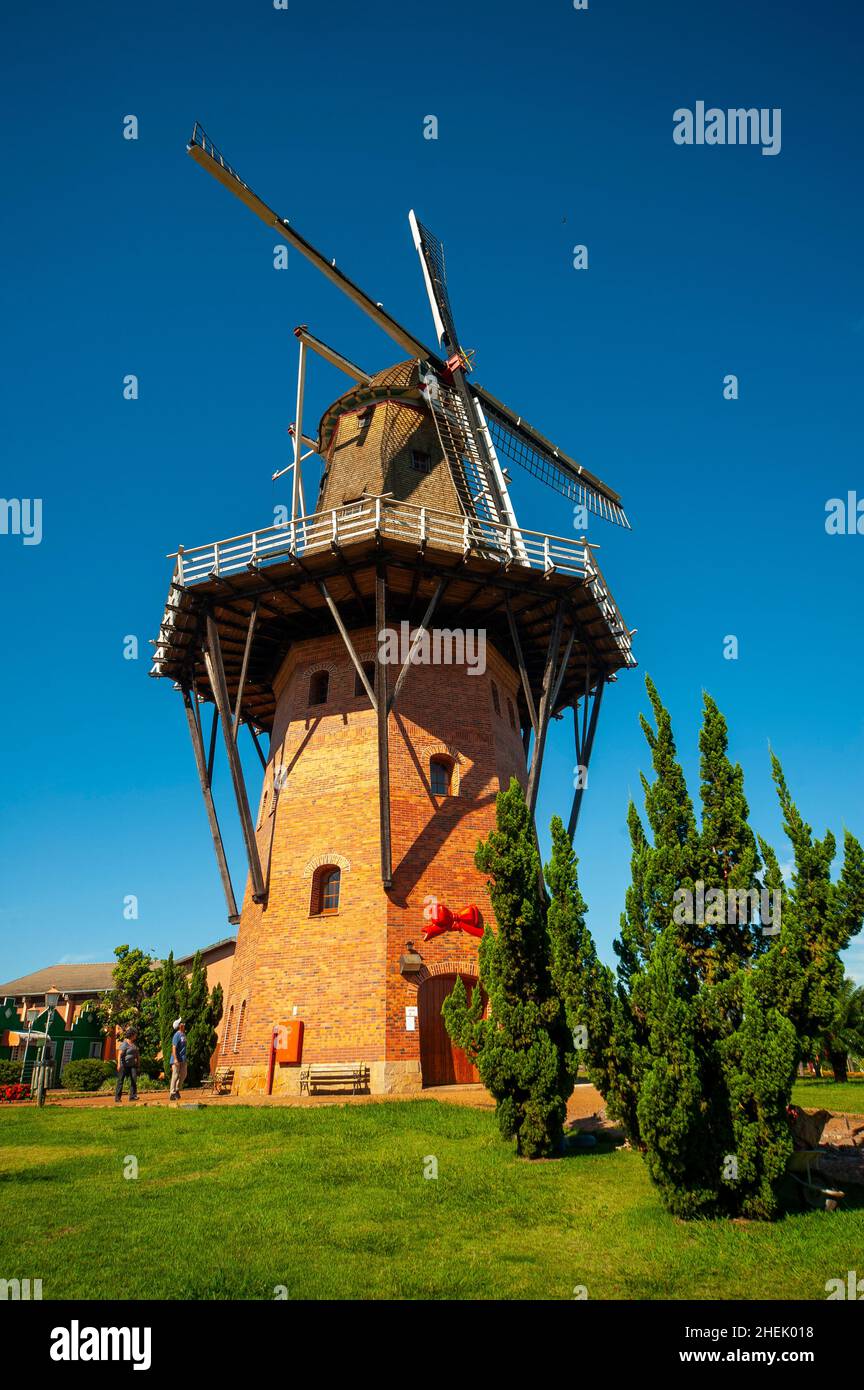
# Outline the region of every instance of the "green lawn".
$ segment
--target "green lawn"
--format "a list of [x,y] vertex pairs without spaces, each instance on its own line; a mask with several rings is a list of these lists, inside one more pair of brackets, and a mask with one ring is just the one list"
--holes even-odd
[[830,1080],[807,1078],[795,1082],[793,1089],[793,1101],[800,1106],[810,1109],[824,1108],[836,1112],[847,1112],[864,1114],[864,1080],[851,1080],[844,1083],[836,1083]]
[[[864,1205],[832,1214],[796,1210],[775,1225],[719,1222],[681,1223],[664,1214],[638,1154],[598,1150],[536,1164],[516,1160],[488,1112],[421,1100],[377,1105],[274,1109],[211,1106],[200,1110],[8,1108],[0,1116],[0,1276],[42,1278],[44,1297],[273,1298],[276,1285],[285,1285],[291,1298],[572,1298],[574,1286],[585,1285],[590,1298],[825,1298],[825,1281],[860,1266],[864,1237]],[[423,1179],[427,1155],[438,1159],[438,1180]],[[127,1155],[138,1159],[138,1179],[123,1178]]]

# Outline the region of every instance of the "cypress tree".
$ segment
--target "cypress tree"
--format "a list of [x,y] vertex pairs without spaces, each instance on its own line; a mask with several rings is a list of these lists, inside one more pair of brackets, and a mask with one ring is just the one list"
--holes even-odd
[[166,1080],[170,1080],[172,1039],[174,1031],[173,1024],[176,1017],[185,1017],[188,995],[185,975],[178,969],[171,951],[167,959],[163,964],[161,984],[159,994],[159,1025],[162,1050],[163,1070]]
[[573,1049],[562,1005],[553,985],[545,900],[541,890],[540,860],[530,816],[521,787],[515,778],[496,799],[497,827],[477,849],[475,863],[489,878],[488,886],[498,932],[485,931],[479,949],[479,979],[488,997],[488,1017],[482,1018],[482,991],[476,988],[470,1006],[461,979],[442,1006],[449,1035],[474,1058],[484,1084],[495,1098],[498,1123],[504,1138],[515,1138],[517,1154],[529,1158],[552,1156],[561,1150],[567,1099],[572,1088],[571,1056]]
[[189,979],[185,1011],[187,1041],[188,1085],[197,1086],[209,1071],[210,1061],[217,1044],[216,1026],[222,1015],[222,989],[218,984],[208,996],[207,977],[200,951],[195,954]]
[[584,1062],[590,1080],[601,1091],[611,1111],[622,1072],[621,1060],[616,1053],[616,1041],[620,1047],[620,1036],[614,1028],[613,1015],[617,1001],[615,993],[613,971],[599,960],[593,939],[585,921],[587,907],[578,886],[578,864],[569,835],[560,818],[554,817],[551,823],[552,855],[545,872],[551,895],[547,917],[553,983],[564,1007],[567,1024],[574,1041],[572,1069],[574,1083],[579,1062]]
[[[772,756],[772,770],[796,862],[791,889],[785,890],[775,852],[750,830],[741,767],[729,760],[726,720],[706,694],[700,735],[701,819],[698,827],[677,755],[669,717],[650,679],[646,682],[656,728],[641,720],[652,757],[654,780],[642,779],[649,837],[633,804],[628,809],[632,873],[616,948],[618,981],[613,992],[597,973],[577,899],[558,870],[549,873],[571,902],[570,950],[581,968],[558,969],[570,1016],[602,1014],[589,1070],[629,1137],[644,1150],[649,1170],[669,1210],[682,1217],[727,1213],[768,1220],[778,1213],[778,1190],[792,1147],[786,1116],[797,1062],[835,1013],[842,970],[838,956],[864,920],[864,854],[856,840],[846,832],[843,867],[836,884],[829,875],[837,846],[831,833],[816,841],[791,800],[778,760]],[[780,931],[764,932],[757,894],[762,887],[781,893]],[[695,908],[698,882],[705,896],[704,919],[680,909],[684,888]],[[559,845],[556,859],[567,860]]]
[[831,1029],[841,995],[844,971],[839,956],[864,923],[864,849],[848,830],[844,832],[843,862],[838,880],[832,883],[831,872],[837,849],[836,839],[829,830],[821,840],[814,839],[811,827],[804,820],[790,794],[780,760],[771,752],[772,773],[783,817],[783,829],[791,844],[794,857],[791,885],[784,885],[776,854],[770,845],[760,837],[759,843],[765,865],[765,885],[780,892],[782,905],[780,932],[771,942],[779,948],[768,955],[762,975],[764,991],[791,1020],[798,1035],[801,1059],[808,1058],[816,1048],[818,1038]]

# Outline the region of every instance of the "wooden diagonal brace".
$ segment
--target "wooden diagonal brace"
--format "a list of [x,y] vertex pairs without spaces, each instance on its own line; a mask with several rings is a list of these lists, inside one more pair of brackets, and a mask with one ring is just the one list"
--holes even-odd
[[[579,739],[578,710],[574,705],[574,719],[576,734],[577,760],[579,768],[587,771],[590,760],[605,683],[601,674],[595,693],[589,723],[583,722],[583,739]],[[575,790],[568,825],[568,831],[571,841],[575,834],[581,808],[584,785],[579,785]],[[585,712],[587,717],[587,707]],[[580,784],[582,779],[580,774]]]
[[427,608],[420,626],[417,630],[405,662],[402,667],[392,694],[389,698],[387,708],[389,714],[395,706],[404,681],[423,636],[427,631],[429,622],[446,587],[446,581],[441,579],[438,583]]
[[563,618],[563,605],[560,600],[557,605],[548,647],[540,709],[534,749],[528,781],[527,805],[533,819],[539,788],[539,782],[551,709],[553,677],[557,662]]
[[204,653],[205,664],[220,716],[223,734],[248,861],[254,901],[263,901],[266,893],[258,849],[236,742],[233,735],[232,718],[217,626],[209,613],[207,619],[207,637]]
[[258,600],[256,599],[251,612],[244,650],[235,706],[233,723],[232,727],[234,740],[237,741],[242,705],[242,701],[252,643],[258,614]]
[[[386,888],[392,887],[392,865],[389,760],[387,684],[387,670],[379,647],[376,665],[376,687],[374,704],[377,716],[378,767],[379,779],[379,805],[381,868],[382,885]],[[382,571],[376,576],[376,633],[382,632],[386,625],[386,579]]]
[[263,769],[266,773],[267,765],[267,761],[260,744],[259,740],[252,723],[247,721],[247,725],[260,761]]
[[[341,637],[373,708],[377,711],[377,697],[371,686],[336,605],[330,595],[325,583],[320,581],[318,587],[333,617]],[[376,632],[380,632],[381,626],[376,626]]]
[[567,666],[577,632],[577,624],[574,616],[572,629],[554,682],[550,707],[552,712],[556,709],[558,698],[563,681],[566,674]]
[[538,731],[538,718],[531,689],[517,628],[508,595],[506,603],[506,610],[511,637],[514,648],[531,724],[536,739]]
[[188,688],[183,686],[182,695],[204,802],[212,837],[230,923],[235,924],[240,921],[211,788],[211,779],[208,771],[198,714]]

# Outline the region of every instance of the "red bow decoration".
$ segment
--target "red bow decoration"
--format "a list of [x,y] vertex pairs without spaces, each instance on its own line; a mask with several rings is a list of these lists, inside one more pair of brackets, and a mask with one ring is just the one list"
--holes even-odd
[[423,913],[424,919],[427,924],[424,930],[424,940],[428,941],[447,931],[461,930],[475,937],[482,937],[484,930],[479,909],[473,904],[467,906],[457,913],[453,913],[445,904],[433,898],[428,898]]

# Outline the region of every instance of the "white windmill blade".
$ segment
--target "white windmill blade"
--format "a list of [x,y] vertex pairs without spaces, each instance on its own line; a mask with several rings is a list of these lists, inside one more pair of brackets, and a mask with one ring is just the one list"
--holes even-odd
[[585,506],[587,511],[630,530],[630,524],[624,511],[619,494],[560,449],[478,384],[471,383],[469,389],[481,404],[497,454],[517,464],[571,501]]
[[459,352],[459,343],[447,288],[443,244],[433,233],[418,220],[412,209],[409,213],[409,222],[415,247],[418,251],[426,289],[432,312],[438,343],[450,353]]

